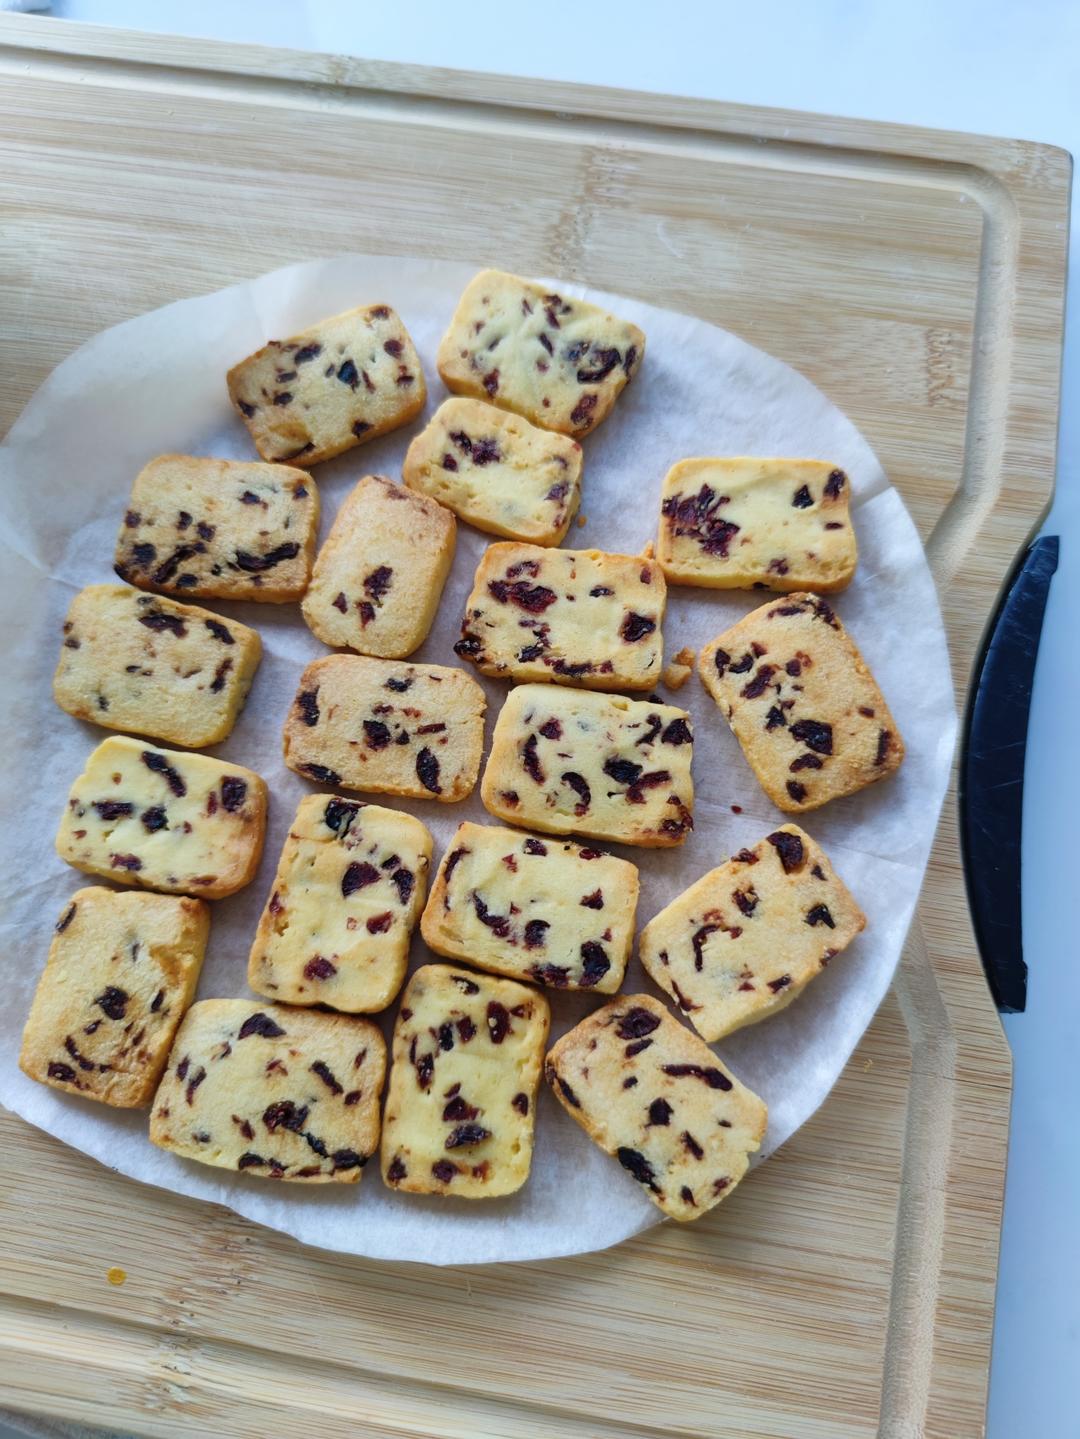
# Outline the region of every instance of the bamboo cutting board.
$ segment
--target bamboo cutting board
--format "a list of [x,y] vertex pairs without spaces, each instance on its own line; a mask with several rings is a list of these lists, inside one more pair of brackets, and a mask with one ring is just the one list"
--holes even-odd
[[[1067,155],[1047,147],[692,101],[429,70],[8,17],[0,23],[0,430],[6,430],[52,366],[96,331],[139,312],[297,260],[349,251],[421,253],[582,280],[720,323],[806,372],[864,431],[916,517],[940,587],[960,695],[1000,583],[1052,491],[1070,171]],[[982,1433],[1010,1096],[1010,1060],[971,938],[950,796],[912,935],[893,989],[825,1107],[730,1200],[694,1227],[662,1226],[608,1253],[523,1267],[423,1269],[320,1254],[230,1214],[129,1183],[9,1116],[0,1118],[8,1160],[0,1177],[0,1398],[16,1407],[148,1435],[460,1436],[464,1439],[689,1435],[723,1439],[965,1439]]]

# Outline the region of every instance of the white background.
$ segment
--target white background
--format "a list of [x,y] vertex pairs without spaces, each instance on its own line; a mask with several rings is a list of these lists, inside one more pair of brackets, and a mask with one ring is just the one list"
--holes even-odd
[[[1019,137],[1080,150],[1080,2],[1068,0],[777,0],[749,5],[725,0],[546,0],[542,6],[509,0],[497,5],[457,0],[381,0],[361,5],[329,0],[57,0],[52,12],[68,18],[346,53],[380,59],[588,82]],[[1029,740],[1024,827],[1024,917],[1029,979],[1029,1011],[1004,1020],[1016,1062],[1013,1125],[988,1431],[990,1439],[1077,1439],[1080,1433],[1075,1377],[1080,1358],[1080,1125],[1070,1099],[1080,1068],[1079,846],[1071,839],[1080,777],[1075,622],[1080,596],[1080,299],[1069,321],[1057,499],[1044,530],[1062,536],[1062,553],[1041,646]]]

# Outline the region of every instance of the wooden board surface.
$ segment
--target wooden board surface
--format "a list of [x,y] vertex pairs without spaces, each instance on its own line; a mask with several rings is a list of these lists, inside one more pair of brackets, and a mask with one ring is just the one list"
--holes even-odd
[[[1050,497],[1054,467],[1069,180],[1069,157],[1049,147],[686,100],[427,70],[4,16],[0,29],[0,434],[58,360],[99,329],[172,299],[214,289],[288,262],[354,250],[426,254],[578,279],[721,323],[801,369],[856,421],[913,510],[939,583],[960,693],[1001,580]],[[217,1208],[169,1197],[116,1176],[8,1115],[0,1119],[8,1160],[0,1177],[0,1392],[10,1405],[146,1435],[493,1436],[708,1436],[712,1439],[965,1439],[982,1433],[1010,1096],[1010,1060],[971,938],[950,795],[912,934],[893,989],[824,1108],[726,1204],[693,1227],[664,1226],[605,1254],[519,1267],[427,1269],[320,1254]],[[122,1288],[106,1282],[111,1265],[128,1273]]]

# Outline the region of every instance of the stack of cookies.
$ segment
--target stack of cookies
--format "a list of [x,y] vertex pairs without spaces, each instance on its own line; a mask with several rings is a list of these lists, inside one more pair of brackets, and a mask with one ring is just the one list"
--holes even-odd
[[[486,270],[467,286],[438,352],[438,371],[450,394],[408,446],[401,479],[360,477],[316,554],[320,497],[310,467],[415,420],[426,404],[426,381],[412,338],[389,305],[365,305],[266,346],[228,371],[228,394],[261,459],[245,463],[180,455],[155,457],[137,476],[120,525],[114,568],[124,585],[92,585],[74,597],[64,627],[54,698],[71,715],[119,732],[98,744],[72,786],[56,840],[62,859],[103,882],[77,891],[62,909],[25,1032],[21,1066],[36,1081],[116,1107],[149,1107],[152,1142],[185,1158],[271,1180],[353,1183],[378,1149],[384,1184],[402,1192],[488,1199],[517,1192],[529,1177],[540,1076],[567,1112],[670,1217],[695,1220],[733,1191],[766,1132],[766,1106],[717,1059],[712,1043],[787,1006],[864,928],[864,914],[810,834],[787,822],[707,871],[647,922],[638,941],[644,969],[688,1025],[654,995],[621,993],[635,939],[639,869],[596,845],[685,846],[694,832],[693,731],[688,712],[655,693],[686,683],[695,657],[681,650],[665,669],[662,631],[668,585],[771,590],[774,597],[704,646],[698,671],[770,801],[795,816],[889,776],[902,761],[903,743],[878,687],[825,595],[845,588],[857,565],[848,476],[817,459],[681,458],[662,482],[657,543],[640,556],[560,548],[581,501],[583,446],[643,363],[646,337],[632,324],[544,285]],[[249,998],[195,1000],[214,903],[252,881],[264,846],[268,787],[253,770],[195,752],[230,734],[261,660],[259,633],[202,605],[220,599],[294,605],[328,652],[299,674],[283,735],[285,763],[315,786],[294,817],[248,954]],[[458,519],[496,537],[479,562],[456,646],[443,665],[412,660],[432,627],[453,562]],[[430,880],[433,838],[421,819],[355,795],[460,803],[478,783],[493,824],[461,823]],[[548,1050],[549,989],[593,993],[604,1002]],[[483,769],[485,692],[467,668],[510,683]],[[441,962],[405,974],[415,927]],[[399,996],[385,1102],[387,1044],[373,1019]]]

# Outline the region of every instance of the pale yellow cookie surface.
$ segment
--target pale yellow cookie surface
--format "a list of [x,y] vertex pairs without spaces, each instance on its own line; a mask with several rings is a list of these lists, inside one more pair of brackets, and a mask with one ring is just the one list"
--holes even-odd
[[455,652],[487,675],[522,681],[548,681],[600,689],[649,689],[658,682],[662,666],[662,623],[666,599],[664,576],[654,561],[593,550],[560,550],[506,542],[489,545],[477,569]]
[[556,1043],[547,1057],[546,1075],[559,1102],[601,1148],[616,1158],[659,1208],[680,1222],[696,1219],[727,1197],[745,1174],[750,1154],[758,1150],[767,1125],[766,1103],[739,1082],[717,1059],[710,1048],[649,995],[621,996],[586,1018]]
[[261,1178],[314,1183],[358,1183],[364,1166],[378,1145],[380,1126],[379,1103],[385,1072],[385,1043],[376,1025],[363,1019],[240,999],[209,999],[192,1005],[176,1037],[165,1073],[153,1101],[150,1132],[151,1142],[184,1158]]
[[265,835],[267,792],[264,780],[249,769],[205,756],[158,748],[148,742],[114,735],[101,743],[88,758],[85,770],[72,785],[55,844],[60,857],[79,869],[124,884],[211,899],[225,897],[249,883],[257,868]]
[[34,1080],[116,1107],[140,1107],[150,1104],[177,1028],[194,994],[203,961],[209,928],[209,907],[198,899],[88,887],[73,894],[57,920],[46,966],[39,981],[23,1036],[19,1067]]
[[850,484],[844,471],[823,461],[739,457],[686,459],[673,466],[664,480],[656,555],[670,583],[718,588],[764,588],[781,591],[835,592],[846,587],[854,575],[858,550],[849,510]]
[[892,774],[901,764],[905,748],[883,696],[859,652],[827,601],[808,594],[795,594],[760,607],[703,648],[698,663],[702,681],[728,721],[764,791],[781,810],[794,813],[811,810],[835,798],[855,792]]
[[229,395],[264,461],[294,462],[306,468],[403,425],[422,410],[426,396],[425,380],[415,348],[399,316],[388,306],[378,304],[357,308],[319,322],[286,341],[274,340],[233,367],[226,376]]
[[618,396],[640,366],[646,338],[638,328],[590,304],[505,272],[486,270],[477,275],[466,288],[438,351],[438,370],[448,388],[516,412],[537,425],[579,438],[592,431],[608,416]]
[[536,981],[552,987],[616,993],[621,983],[632,945],[639,884],[634,864],[569,841],[526,835],[514,830],[463,822],[447,848],[422,917],[421,931],[428,946],[439,953],[503,975]]
[[649,847],[681,845],[693,826],[692,733],[687,712],[669,705],[547,685],[521,685],[511,690],[498,716],[480,792],[485,806],[497,818],[553,834],[575,833],[593,838]]
[[432,665],[410,664],[357,656],[335,655],[314,661],[306,668],[285,725],[284,752],[286,765],[318,783],[350,789],[454,802],[468,795],[475,785],[481,756],[486,698],[477,682],[460,670]]
[[382,1177],[389,1187],[413,1193],[449,1195],[469,1199],[500,1197],[518,1191],[528,1178],[532,1156],[536,1096],[550,1020],[548,1003],[537,990],[511,981],[435,964],[417,969],[406,987],[394,1033],[392,1070],[385,1109],[381,1151]]
[[52,689],[57,703],[68,713],[111,729],[132,731],[168,742],[197,747],[218,743],[230,733],[249,691],[262,652],[257,631],[203,609],[116,585],[95,585],[80,591],[71,602],[63,628],[63,640]]
[[138,588],[188,599],[221,598],[278,603],[299,599],[306,588],[311,571],[319,520],[319,495],[313,479],[302,470],[262,463],[239,462],[172,454],[153,459],[137,475],[117,540],[114,566],[119,577]]
[[272,999],[300,1005],[325,1005],[347,1012],[376,1012],[389,1005],[404,979],[411,935],[423,904],[432,849],[431,835],[420,821],[405,813],[334,796],[310,795],[301,801],[288,835],[249,958],[248,977],[251,989]]
[[304,619],[315,635],[329,646],[344,647],[375,656],[401,659],[419,647],[430,630],[455,551],[456,522],[452,513],[437,502],[377,475],[362,478],[342,505],[316,560],[311,582],[301,606]]
[[533,426],[521,416],[471,398],[451,398],[442,403],[423,432],[411,442],[402,468],[405,485],[444,504],[464,520],[486,532],[539,545],[560,544],[579,505],[582,464],[582,447],[573,439]]
[[650,977],[672,997],[704,1039],[713,1042],[741,1027],[769,1017],[793,1001],[865,926],[865,917],[818,845],[798,827],[787,824],[706,874],[670,902],[642,931],[639,947],[641,960]]

